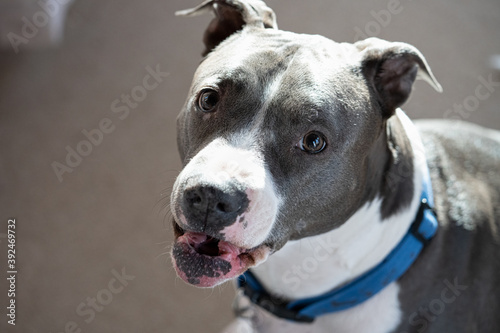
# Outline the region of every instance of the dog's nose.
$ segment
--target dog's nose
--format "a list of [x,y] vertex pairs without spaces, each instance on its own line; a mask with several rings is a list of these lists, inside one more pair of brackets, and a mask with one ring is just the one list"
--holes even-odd
[[189,225],[200,231],[213,230],[219,230],[234,223],[237,217],[247,209],[249,202],[248,198],[245,192],[235,188],[221,189],[217,187],[209,185],[199,185],[185,191],[182,206],[183,212],[187,219]]

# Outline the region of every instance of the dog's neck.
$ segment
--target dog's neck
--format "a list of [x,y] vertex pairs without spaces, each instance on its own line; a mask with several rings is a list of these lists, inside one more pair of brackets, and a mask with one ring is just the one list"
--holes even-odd
[[[397,118],[393,126],[399,126],[409,141],[412,154],[412,174],[404,174],[409,170],[388,169],[393,173],[392,178],[396,188],[400,182],[412,176],[413,184],[413,194],[407,206],[395,213],[388,215],[387,210],[391,203],[389,199],[378,196],[368,201],[346,222],[338,228],[323,234],[294,241],[290,241],[280,250],[270,256],[266,262],[252,270],[267,290],[271,291],[275,296],[290,299],[295,299],[316,296],[331,290],[359,276],[379,263],[389,254],[405,235],[414,219],[420,203],[420,194],[422,187],[423,172],[426,172],[424,149],[416,128],[402,111],[398,109],[396,113]],[[397,188],[393,191],[399,196]]]

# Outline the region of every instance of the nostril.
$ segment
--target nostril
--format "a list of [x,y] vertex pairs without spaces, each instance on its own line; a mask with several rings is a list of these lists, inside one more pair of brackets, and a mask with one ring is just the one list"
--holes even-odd
[[219,203],[216,205],[216,209],[221,212],[226,213],[227,211],[227,205],[223,203]]
[[241,207],[241,206],[235,204],[230,202],[219,202],[216,206],[216,210],[222,213],[232,213],[240,211]]
[[190,206],[197,206],[201,204],[202,202],[202,197],[195,191],[190,191],[186,193],[186,200]]

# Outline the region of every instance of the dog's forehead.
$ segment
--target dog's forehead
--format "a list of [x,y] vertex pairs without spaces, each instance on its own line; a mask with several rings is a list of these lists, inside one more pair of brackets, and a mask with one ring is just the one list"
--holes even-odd
[[[279,30],[267,29],[245,29],[229,38],[206,57],[200,65],[195,76],[195,83],[202,85],[214,85],[223,80],[241,81],[265,84],[270,82],[274,77],[281,74],[286,70],[288,74],[296,80],[309,81],[319,85],[323,81],[329,81],[353,66],[358,54],[352,44],[338,43],[324,37],[317,35],[298,34]],[[200,88],[195,85],[195,89]]]

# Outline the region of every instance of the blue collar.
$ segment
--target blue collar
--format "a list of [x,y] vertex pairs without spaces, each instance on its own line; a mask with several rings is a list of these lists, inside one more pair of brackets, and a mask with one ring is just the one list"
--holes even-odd
[[254,303],[262,307],[279,317],[300,322],[312,322],[318,316],[348,309],[365,301],[382,290],[391,283],[397,280],[409,269],[425,246],[437,232],[438,224],[433,208],[433,195],[428,170],[425,170],[421,203],[415,219],[406,234],[400,242],[381,263],[364,274],[348,283],[319,296],[289,301],[279,299],[269,294],[255,276],[249,270],[238,278],[238,285],[250,299]]

